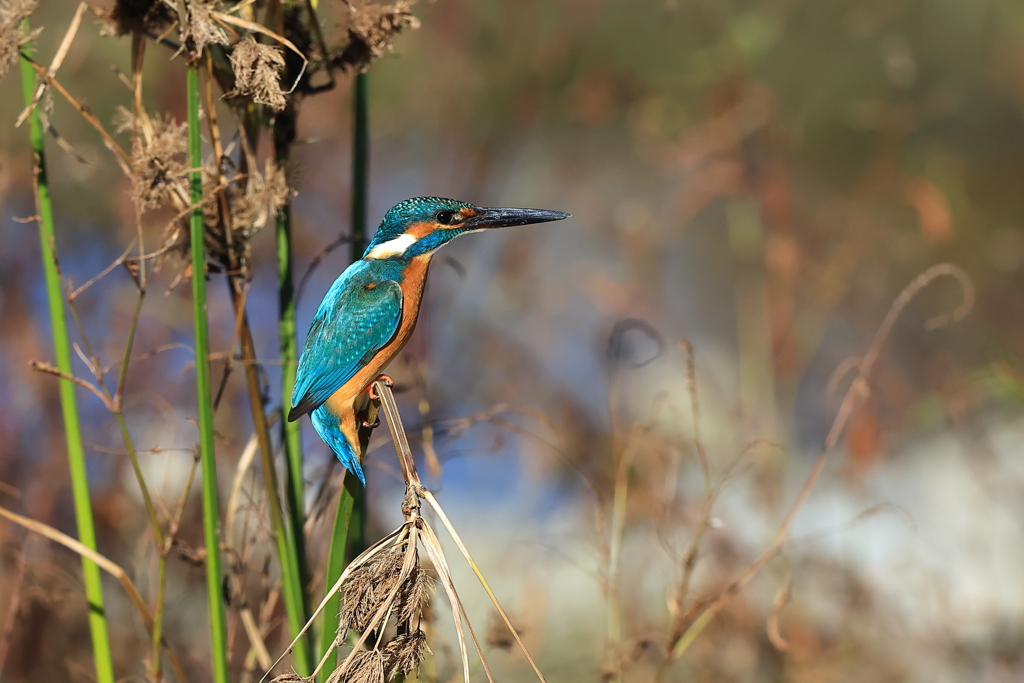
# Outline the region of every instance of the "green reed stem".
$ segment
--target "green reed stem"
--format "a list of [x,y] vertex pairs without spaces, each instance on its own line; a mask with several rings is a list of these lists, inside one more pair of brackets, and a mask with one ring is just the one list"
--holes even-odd
[[[43,266],[49,305],[56,362],[59,370],[69,377],[73,372],[61,279],[57,269],[54,222],[45,161],[44,134],[38,111],[34,108],[30,115],[30,140],[33,152],[34,180]],[[97,548],[83,444],[73,382],[63,377],[59,382],[59,392],[64,423],[73,497],[79,540],[93,551]],[[115,679],[99,568],[93,561],[82,558],[83,576],[89,609],[88,619],[91,632],[97,683],[114,683]],[[24,98],[27,105],[31,104],[35,88],[35,70],[26,59],[21,59],[21,70]],[[25,47],[25,57],[31,57],[30,49]]]
[[[356,477],[346,472],[343,489],[340,494],[329,551],[325,590],[329,591],[343,571],[347,563],[346,552],[350,529],[361,525],[361,520],[353,520],[355,500],[362,495],[362,486]],[[324,608],[322,626],[320,636],[320,650],[321,654],[331,649],[337,633],[340,603],[338,598],[330,601]],[[321,683],[329,676],[336,666],[336,652],[332,650],[321,670],[320,679]]]
[[[282,363],[281,383],[284,418],[291,408],[291,397],[296,378],[298,357],[297,352],[292,240],[292,221],[291,202],[290,198],[278,213],[276,228],[279,301],[279,350]],[[305,547],[304,526],[305,514],[302,457],[301,422],[282,419],[283,441],[287,464],[287,495],[291,535],[299,561],[299,573],[302,587],[309,585],[309,571]],[[275,159],[279,168],[286,168],[295,135],[295,112],[290,106],[276,118],[274,128]]]
[[[353,95],[354,118],[353,133],[353,173],[352,178],[350,260],[353,262],[361,258],[366,247],[367,197],[369,161],[367,75],[359,72],[355,79]],[[337,508],[329,552],[325,589],[329,591],[343,571],[347,563],[346,549],[350,557],[359,554],[366,546],[366,492],[356,477],[347,474]],[[339,600],[332,600],[325,609],[320,641],[321,655],[331,648],[336,635],[339,607]],[[336,662],[336,654],[331,652],[322,670],[321,682],[334,670]]]
[[213,677],[214,683],[229,683],[227,654],[225,613],[221,597],[221,571],[219,515],[209,361],[209,348],[206,305],[206,279],[201,167],[202,163],[199,112],[200,101],[198,59],[189,64],[187,72],[187,90],[191,199],[193,207],[190,220],[193,308],[195,335],[195,357],[202,480],[202,499],[210,624]]

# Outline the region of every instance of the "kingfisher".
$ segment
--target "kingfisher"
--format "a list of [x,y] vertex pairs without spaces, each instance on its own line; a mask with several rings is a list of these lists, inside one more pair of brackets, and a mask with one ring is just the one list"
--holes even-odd
[[416,324],[430,261],[438,249],[460,235],[491,229],[562,220],[571,216],[565,212],[519,208],[485,208],[452,199],[436,197],[419,197],[402,201],[387,212],[361,258],[350,265],[333,283],[317,310],[305,340],[298,366],[288,419],[292,422],[308,412],[315,430],[348,470],[356,475],[365,487],[365,476],[360,463],[368,437],[367,408],[373,396],[372,384],[380,378],[390,384],[390,377],[380,374],[407,343]]

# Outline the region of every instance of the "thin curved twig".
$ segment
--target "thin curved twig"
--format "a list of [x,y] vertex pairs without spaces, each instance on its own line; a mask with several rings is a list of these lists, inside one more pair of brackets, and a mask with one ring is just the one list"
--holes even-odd
[[782,521],[768,547],[704,609],[670,647],[670,658],[677,658],[683,654],[708,624],[753,578],[782,548],[797,513],[806,500],[825,466],[828,456],[837,444],[853,411],[870,393],[868,379],[897,320],[908,303],[925,287],[940,277],[947,276],[955,278],[963,289],[963,301],[951,312],[929,319],[925,328],[930,329],[962,319],[972,309],[974,298],[974,287],[967,273],[954,264],[942,263],[931,267],[919,275],[904,288],[893,302],[860,362],[856,376],[847,391],[828,434],[821,452]]

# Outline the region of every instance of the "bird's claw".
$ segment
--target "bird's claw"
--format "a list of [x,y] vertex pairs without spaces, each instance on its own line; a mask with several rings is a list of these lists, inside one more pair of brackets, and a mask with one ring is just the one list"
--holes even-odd
[[380,426],[380,422],[379,417],[375,419],[374,423],[370,424],[368,421],[364,420],[361,421],[361,425],[366,428],[374,429]]
[[388,376],[384,374],[381,374],[374,379],[370,384],[368,388],[368,397],[372,400],[379,400],[379,396],[376,391],[374,386],[376,382],[381,381],[385,383],[389,388],[394,386],[394,381]]

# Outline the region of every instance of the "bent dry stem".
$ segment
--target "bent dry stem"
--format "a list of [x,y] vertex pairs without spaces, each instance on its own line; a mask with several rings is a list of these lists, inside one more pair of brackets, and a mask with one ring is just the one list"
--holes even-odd
[[[57,367],[64,377],[59,380],[59,392],[64,423],[73,498],[79,539],[84,546],[93,551],[97,548],[82,438],[73,381],[69,378],[73,372],[61,280],[57,269],[53,215],[46,170],[43,130],[38,110],[31,108],[29,132],[33,155],[34,180],[42,256]],[[82,556],[83,578],[89,609],[88,617],[95,661],[96,676],[98,683],[111,683],[115,681],[99,566]],[[26,107],[32,103],[36,71],[28,60],[30,54],[27,48],[20,64]]]
[[[343,610],[336,637],[332,638],[313,675],[324,675],[330,671],[329,680],[380,680],[382,670],[387,680],[415,672],[429,648],[419,626],[420,594],[414,586],[422,586],[425,571],[420,564],[420,550],[428,557],[448,599],[457,633],[464,683],[470,682],[470,666],[466,636],[471,639],[482,668],[491,683],[493,679],[476,635],[454,583],[443,549],[429,522],[420,513],[422,499],[427,501],[448,530],[529,661],[541,683],[546,682],[518,634],[436,499],[422,484],[415,467],[405,431],[390,388],[382,380],[374,384],[394,442],[406,487],[401,507],[404,521],[400,527],[372,545],[345,567],[301,632],[271,668],[275,668],[330,603],[342,595]],[[361,632],[345,659],[335,668],[336,649],[342,647],[349,629]],[[410,645],[414,654],[405,659],[396,656],[397,651]],[[274,680],[278,683],[295,680],[289,673]],[[384,636],[393,632],[395,636],[383,644]],[[324,631],[331,622],[325,619]]]

